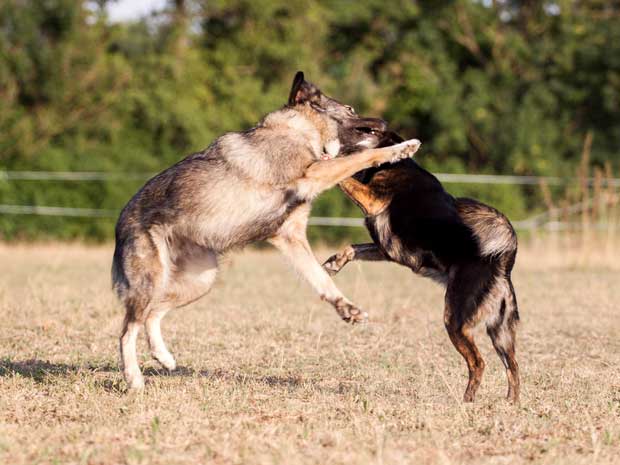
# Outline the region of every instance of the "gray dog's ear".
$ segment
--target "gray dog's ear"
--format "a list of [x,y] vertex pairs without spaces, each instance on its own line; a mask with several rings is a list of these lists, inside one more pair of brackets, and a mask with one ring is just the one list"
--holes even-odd
[[304,74],[302,71],[298,71],[294,78],[288,100],[288,105],[292,105],[301,104],[307,102],[313,102],[320,98],[320,93],[319,89],[309,82],[305,81]]
[[292,85],[291,90],[289,95],[288,104],[291,105],[295,104],[295,100],[298,92],[305,79],[304,78],[304,74],[302,71],[298,71],[295,75]]

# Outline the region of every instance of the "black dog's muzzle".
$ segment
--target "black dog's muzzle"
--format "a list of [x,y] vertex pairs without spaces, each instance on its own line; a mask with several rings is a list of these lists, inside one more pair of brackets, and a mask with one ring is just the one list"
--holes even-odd
[[388,126],[386,121],[376,118],[359,118],[348,121],[346,125],[348,127],[364,133],[374,134],[380,137],[382,133],[386,131]]

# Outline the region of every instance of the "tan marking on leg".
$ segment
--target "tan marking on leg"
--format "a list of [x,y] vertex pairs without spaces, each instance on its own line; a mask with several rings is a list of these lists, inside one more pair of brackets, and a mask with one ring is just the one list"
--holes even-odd
[[495,284],[483,306],[487,319],[487,332],[500,359],[505,367],[508,386],[507,400],[513,403],[518,403],[520,391],[519,368],[515,354],[516,325],[518,320],[514,318],[517,311],[516,299],[510,280],[502,279]]
[[465,325],[458,324],[454,315],[453,311],[447,302],[444,317],[444,323],[451,341],[456,349],[465,360],[468,367],[468,384],[463,398],[464,402],[473,402],[475,398],[476,392],[480,384],[485,367],[485,363],[478,349],[470,332],[471,328]]
[[391,198],[377,198],[369,187],[353,178],[349,178],[339,183],[339,186],[344,193],[356,203],[363,212],[365,216],[374,216],[382,212],[389,204]]

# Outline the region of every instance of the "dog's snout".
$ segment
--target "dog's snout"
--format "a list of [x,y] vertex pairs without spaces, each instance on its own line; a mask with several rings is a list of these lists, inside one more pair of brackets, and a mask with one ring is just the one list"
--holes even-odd
[[376,125],[374,129],[379,132],[384,132],[387,130],[388,126],[387,122],[381,119],[374,119]]
[[357,122],[357,127],[363,128],[367,128],[375,132],[382,133],[386,131],[388,126],[386,121],[376,118],[364,118]]

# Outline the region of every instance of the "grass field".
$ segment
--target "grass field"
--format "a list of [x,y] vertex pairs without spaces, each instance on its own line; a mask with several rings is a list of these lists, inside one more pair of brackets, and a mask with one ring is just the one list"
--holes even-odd
[[[505,403],[506,381],[502,367],[481,327],[478,339],[488,366],[475,405],[460,403],[466,383],[466,367],[443,329],[441,288],[392,264],[351,264],[335,279],[345,294],[371,312],[371,323],[365,327],[348,327],[298,279],[276,253],[252,251],[233,255],[224,266],[216,288],[205,299],[169,315],[163,325],[164,335],[181,368],[166,376],[148,356],[142,333],[140,347],[147,385],[142,394],[126,394],[117,365],[117,340],[122,314],[110,289],[109,267],[112,249],[77,246],[1,246],[0,257],[0,464],[212,463],[217,464],[421,464],[620,463],[620,270],[606,266],[572,267],[564,259],[540,263],[542,248],[523,252],[518,259],[514,277],[522,319],[518,337],[518,356],[522,373],[522,397],[519,407]],[[316,254],[325,259],[330,252],[323,250]]]

